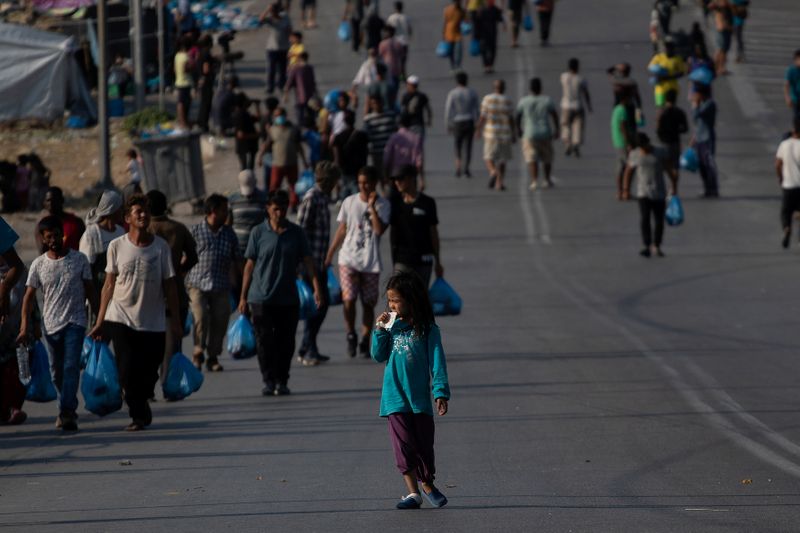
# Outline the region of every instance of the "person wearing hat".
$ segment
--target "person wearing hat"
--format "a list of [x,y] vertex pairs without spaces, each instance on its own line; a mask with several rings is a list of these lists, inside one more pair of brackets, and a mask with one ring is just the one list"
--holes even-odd
[[115,191],[108,190],[103,192],[98,203],[97,207],[90,209],[85,218],[86,229],[79,242],[79,251],[85,255],[90,263],[93,283],[97,287],[101,287],[105,279],[106,253],[110,242],[126,232],[122,225],[123,219],[123,197]]
[[257,187],[255,175],[252,170],[247,169],[239,172],[238,178],[239,190],[228,196],[229,206],[229,215],[226,223],[232,227],[237,238],[240,251],[242,255],[246,249],[252,228],[264,221],[266,214],[265,208],[266,202],[266,193]]
[[401,100],[401,116],[408,117],[409,129],[420,136],[424,142],[425,136],[425,127],[431,125],[433,117],[428,96],[419,89],[420,78],[415,75],[410,75],[406,82],[406,91]]
[[666,93],[671,90],[675,90],[679,94],[679,85],[678,80],[686,74],[686,65],[683,58],[676,54],[676,48],[674,40],[670,37],[667,37],[664,42],[664,51],[655,55],[651,60],[648,67],[655,80],[654,92],[655,104],[659,109],[665,105]]

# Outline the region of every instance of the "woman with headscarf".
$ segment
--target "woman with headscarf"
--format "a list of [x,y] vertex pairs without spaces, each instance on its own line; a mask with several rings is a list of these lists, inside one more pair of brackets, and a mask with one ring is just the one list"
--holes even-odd
[[101,195],[97,208],[90,209],[85,218],[86,229],[80,240],[79,251],[87,256],[91,266],[93,281],[97,287],[101,287],[105,278],[106,254],[109,244],[112,240],[125,234],[125,229],[121,224],[123,220],[123,200],[120,194],[114,191],[108,190]]

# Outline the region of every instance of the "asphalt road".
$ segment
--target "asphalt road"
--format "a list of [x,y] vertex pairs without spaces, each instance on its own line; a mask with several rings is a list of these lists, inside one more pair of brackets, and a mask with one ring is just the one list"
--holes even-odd
[[[55,405],[25,405],[30,417],[24,426],[0,428],[0,531],[201,531],[795,531],[800,492],[796,317],[800,309],[796,295],[797,244],[787,252],[780,249],[779,194],[772,168],[777,135],[788,118],[769,97],[757,114],[743,104],[741,95],[768,91],[748,64],[716,84],[722,199],[701,201],[698,176],[682,175],[686,224],[666,231],[664,260],[640,258],[637,205],[616,202],[609,128],[611,93],[604,71],[613,61],[631,61],[648,106],[652,99],[646,82],[648,2],[571,0],[558,2],[552,47],[540,49],[533,34],[524,35],[522,49],[512,50],[502,34],[496,76],[504,78],[514,99],[524,94],[529,76],[541,76],[545,93],[560,98],[557,78],[571,56],[580,57],[596,110],[588,117],[587,140],[580,159],[556,157],[556,189],[529,193],[517,150],[506,193],[489,191],[477,160],[473,179],[452,177],[451,142],[441,124],[443,101],[452,83],[447,62],[432,55],[439,33],[442,2],[408,1],[416,32],[410,66],[434,102],[435,124],[426,146],[429,191],[439,203],[445,277],[462,293],[464,314],[440,319],[453,393],[450,414],[437,420],[437,483],[451,500],[447,508],[401,513],[393,508],[404,487],[394,467],[385,421],[377,417],[382,368],[370,361],[345,359],[341,311],[333,309],[321,335],[321,348],[333,358],[326,366],[293,368],[291,397],[261,398],[256,362],[225,359],[226,372],[208,376],[201,392],[180,403],[155,403],[153,428],[134,435],[123,433],[124,412],[101,419],[82,412],[78,434],[63,436],[54,431]],[[340,2],[321,2],[321,30],[306,33],[312,59],[324,88],[348,84],[360,59],[334,38]],[[236,37],[249,56],[240,67],[249,91],[256,95],[262,82],[261,35],[254,33]],[[236,176],[228,161],[209,173],[209,189],[229,190]],[[785,22],[798,16],[791,0],[769,0],[769,13]],[[488,92],[492,78],[482,75],[476,58],[464,59],[478,92]],[[675,17],[686,28],[697,14],[687,3]],[[794,47],[786,38],[771,53],[789,58]]]

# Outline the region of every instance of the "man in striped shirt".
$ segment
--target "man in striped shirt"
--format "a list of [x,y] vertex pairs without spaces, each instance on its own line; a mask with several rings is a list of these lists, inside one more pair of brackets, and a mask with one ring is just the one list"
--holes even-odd
[[489,188],[494,188],[498,190],[505,190],[506,188],[503,182],[506,166],[506,162],[512,159],[512,146],[516,139],[513,125],[513,107],[511,102],[505,95],[505,81],[498,79],[493,84],[494,92],[485,96],[482,101],[479,121],[476,134],[483,133],[484,146],[483,151],[483,156],[490,175]]
[[397,121],[396,114],[391,111],[384,111],[382,99],[376,96],[371,96],[369,100],[369,108],[370,112],[364,118],[364,126],[369,138],[369,151],[371,163],[378,171],[381,176],[382,183],[387,184],[389,176],[385,176],[383,170],[383,157],[384,149],[391,135],[397,131]]

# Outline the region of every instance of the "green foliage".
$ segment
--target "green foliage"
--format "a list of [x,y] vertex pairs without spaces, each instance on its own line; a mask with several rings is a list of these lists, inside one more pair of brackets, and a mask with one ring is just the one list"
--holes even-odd
[[172,121],[174,117],[165,111],[161,111],[156,107],[148,107],[140,111],[133,113],[124,118],[123,125],[124,130],[137,134],[141,131],[146,129],[153,128],[164,122]]

